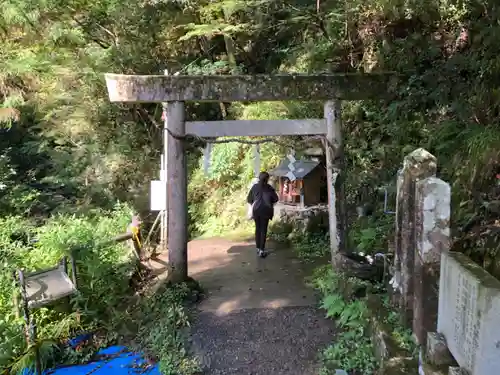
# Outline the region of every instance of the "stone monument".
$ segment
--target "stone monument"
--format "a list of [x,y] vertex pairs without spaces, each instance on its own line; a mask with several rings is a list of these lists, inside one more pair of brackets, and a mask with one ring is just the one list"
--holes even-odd
[[491,375],[500,373],[500,282],[463,254],[451,252],[442,252],[441,257],[441,269],[439,295],[438,330],[445,338],[449,350],[461,368],[472,375]]

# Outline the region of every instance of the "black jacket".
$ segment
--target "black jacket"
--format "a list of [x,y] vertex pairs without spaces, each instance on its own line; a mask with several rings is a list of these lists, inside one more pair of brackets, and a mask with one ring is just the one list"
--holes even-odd
[[258,183],[253,185],[248,194],[247,199],[247,204],[254,204],[253,209],[253,215],[265,218],[272,219],[274,212],[274,204],[278,202],[278,196],[274,188],[268,184],[262,184]]

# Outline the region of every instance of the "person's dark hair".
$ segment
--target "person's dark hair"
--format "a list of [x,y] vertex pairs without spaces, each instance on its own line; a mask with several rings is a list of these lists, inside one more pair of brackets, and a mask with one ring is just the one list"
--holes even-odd
[[265,172],[260,172],[258,179],[259,179],[259,183],[262,185],[264,185],[268,183],[270,177],[269,173]]

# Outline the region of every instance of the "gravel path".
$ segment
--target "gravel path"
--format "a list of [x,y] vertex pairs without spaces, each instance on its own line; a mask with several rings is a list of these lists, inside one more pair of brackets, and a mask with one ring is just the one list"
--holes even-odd
[[234,375],[238,374],[255,375],[312,375],[318,373],[318,350],[332,341],[333,331],[330,322],[323,319],[314,307],[285,307],[276,309],[252,309],[232,313],[224,317],[219,317],[212,313],[204,312],[200,313],[191,337],[193,351],[197,353],[200,360],[205,374],[216,375]]
[[304,285],[304,278],[310,271],[294,258],[288,249],[275,250],[265,259],[258,258],[251,244],[212,239],[191,242],[189,250],[191,276],[198,280],[207,292],[207,297],[200,305],[193,324],[190,340],[191,349],[200,360],[205,375],[318,375],[318,352],[332,342],[334,337],[333,322],[324,318],[324,313],[316,308],[313,291]]

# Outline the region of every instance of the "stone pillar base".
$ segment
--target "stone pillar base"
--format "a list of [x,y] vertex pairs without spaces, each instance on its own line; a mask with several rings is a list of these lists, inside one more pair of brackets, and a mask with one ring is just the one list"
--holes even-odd
[[427,360],[432,364],[436,366],[444,366],[442,365],[451,366],[456,363],[451,353],[448,348],[445,337],[443,335],[436,332],[429,332],[427,335],[426,356]]
[[447,347],[446,341],[443,335],[436,332],[429,332],[427,335],[427,339],[425,351],[421,349],[419,361],[419,375],[470,375],[459,367],[457,365],[455,360]]

